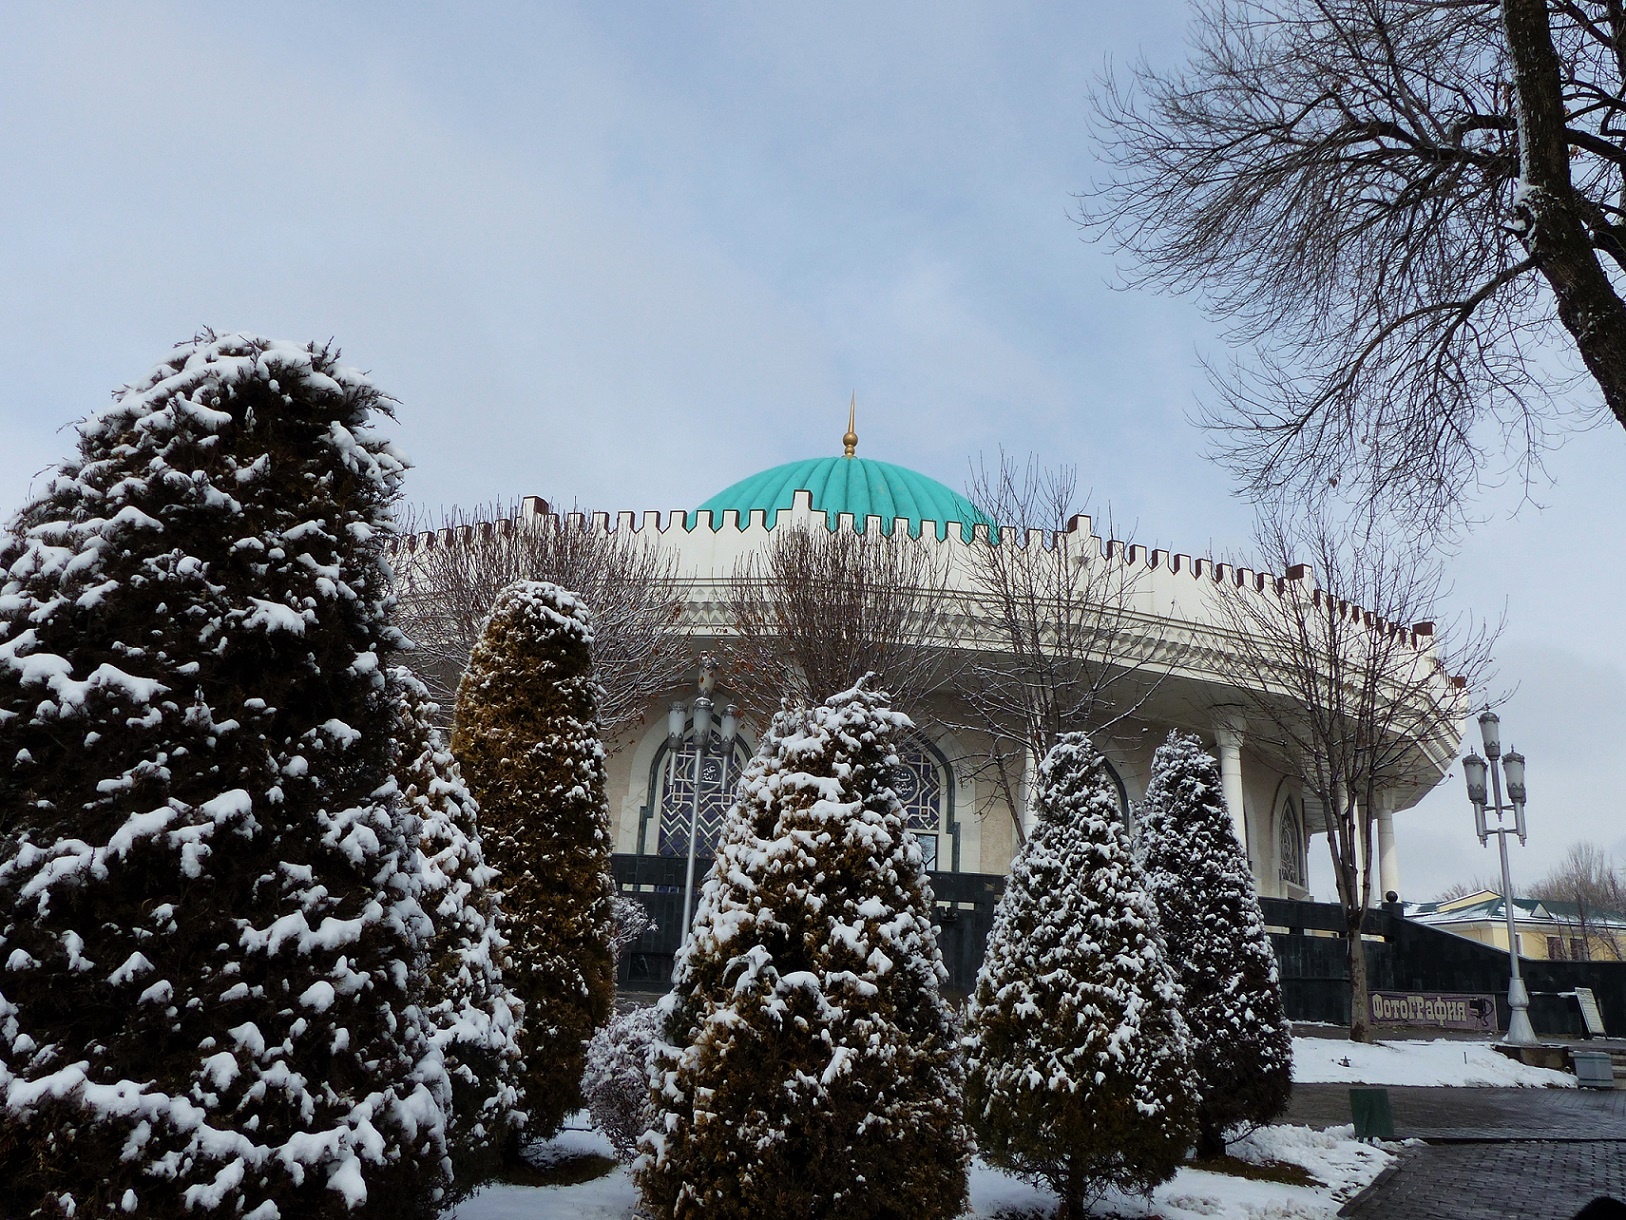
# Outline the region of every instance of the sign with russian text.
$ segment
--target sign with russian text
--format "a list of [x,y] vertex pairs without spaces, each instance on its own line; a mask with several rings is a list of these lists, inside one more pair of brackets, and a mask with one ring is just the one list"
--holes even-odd
[[1373,1024],[1417,1026],[1490,1033],[1498,1032],[1495,996],[1483,994],[1372,991],[1370,995],[1370,1011]]

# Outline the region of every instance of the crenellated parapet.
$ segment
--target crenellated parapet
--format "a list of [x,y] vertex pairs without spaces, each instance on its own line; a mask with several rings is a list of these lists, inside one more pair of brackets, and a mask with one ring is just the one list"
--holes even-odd
[[872,537],[918,535],[919,544],[938,551],[951,583],[969,594],[975,586],[976,549],[997,546],[1025,552],[1065,550],[1070,557],[1100,558],[1122,569],[1122,586],[1133,609],[1162,621],[1171,615],[1195,626],[1213,619],[1212,608],[1204,605],[1206,591],[1226,585],[1262,596],[1298,589],[1312,598],[1312,603],[1386,635],[1399,636],[1420,653],[1433,653],[1433,623],[1396,624],[1317,587],[1309,564],[1293,564],[1280,574],[1097,535],[1087,514],[1074,514],[1063,531],[990,527],[986,522],[930,521],[837,513],[833,526],[826,511],[814,507],[810,491],[797,490],[789,509],[750,511],[742,521],[738,511],[680,510],[607,513],[556,512],[543,497],[525,496],[515,517],[399,536],[394,542],[397,564],[410,564],[416,554],[436,547],[471,543],[479,538],[530,528],[588,530],[638,539],[661,547],[674,557],[679,573],[699,588],[730,580],[742,562],[767,547],[776,531],[789,528],[846,530]]
[[[1127,773],[1171,725],[1209,736],[1237,774],[1277,776],[1246,796],[1251,851],[1266,893],[1277,887],[1275,825],[1291,790],[1310,829],[1316,817],[1287,760],[1258,723],[1248,738],[1238,706],[1279,707],[1299,703],[1293,660],[1285,651],[1260,663],[1259,643],[1272,639],[1268,614],[1303,605],[1359,629],[1346,633],[1360,650],[1378,636],[1397,663],[1385,686],[1417,714],[1404,717],[1409,803],[1446,773],[1455,754],[1466,693],[1440,662],[1432,622],[1392,623],[1318,585],[1309,564],[1272,572],[1097,534],[1089,514],[1074,514],[1059,531],[999,528],[986,521],[826,512],[800,483],[775,491],[783,507],[761,508],[745,497],[712,509],[599,513],[560,512],[541,497],[525,497],[510,516],[397,537],[392,558],[410,600],[413,570],[443,548],[475,547],[484,539],[520,539],[529,531],[581,531],[658,550],[678,605],[676,627],[700,649],[727,654],[738,625],[739,599],[761,575],[752,565],[788,530],[848,531],[864,537],[912,538],[931,555],[933,600],[913,641],[939,656],[954,679],[933,697],[956,707],[973,682],[998,681],[1002,668],[1019,666],[994,574],[1000,552],[1020,576],[1036,573],[1039,589],[1070,589],[1065,576],[1078,567],[1087,596],[1071,589],[1037,611],[1027,629],[1073,658],[1122,675],[1136,725],[1117,739]],[[652,762],[661,747],[663,707],[654,704],[646,730],[627,755],[621,825],[641,828],[660,783]],[[967,761],[963,796],[968,808],[1011,800],[1011,792],[990,787]],[[829,494],[822,503],[866,507],[876,501]],[[1112,601],[1096,621],[1097,591]]]

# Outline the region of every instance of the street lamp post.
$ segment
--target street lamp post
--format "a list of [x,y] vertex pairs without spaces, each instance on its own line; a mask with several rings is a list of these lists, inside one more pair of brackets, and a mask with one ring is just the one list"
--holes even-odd
[[[1503,757],[1499,737],[1499,718],[1489,710],[1479,716],[1485,759],[1472,752],[1462,761],[1468,794],[1475,811],[1476,832],[1483,847],[1491,835],[1498,836],[1510,959],[1509,1026],[1503,1042],[1520,1047],[1538,1044],[1528,1016],[1528,994],[1521,975],[1507,836],[1515,833],[1523,846],[1526,842],[1524,757],[1511,749]],[[1502,772],[1505,768],[1509,805],[1503,803]],[[1487,810],[1496,813],[1497,825],[1488,825]],[[1507,825],[1502,821],[1506,813],[1513,813],[1513,825]],[[1487,773],[1490,781],[1491,802],[1487,804]]]
[[[698,827],[702,790],[703,764],[710,742],[713,705],[711,697],[715,689],[717,664],[711,654],[703,654],[699,662],[698,694],[692,707],[695,756],[692,787],[680,945],[686,945],[690,937]],[[730,703],[725,709],[720,728],[722,747],[723,782],[726,783],[727,759],[738,730],[738,709]],[[688,714],[682,703],[677,701],[669,710],[668,749],[675,756],[682,748],[685,724]]]

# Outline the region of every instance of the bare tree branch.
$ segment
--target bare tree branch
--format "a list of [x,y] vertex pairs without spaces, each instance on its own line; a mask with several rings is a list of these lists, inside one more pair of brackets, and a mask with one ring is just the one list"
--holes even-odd
[[493,506],[444,513],[434,530],[422,530],[410,513],[402,523],[396,558],[400,625],[417,647],[416,668],[447,716],[455,702],[456,688],[497,594],[517,580],[548,580],[579,595],[593,614],[595,671],[605,693],[600,703],[601,738],[612,743],[621,728],[641,721],[650,700],[682,680],[690,663],[683,638],[676,631],[681,602],[673,560],[647,538],[630,530],[610,530],[607,517],[572,513],[562,516],[549,513],[544,502],[541,512],[527,513],[521,505]]
[[899,709],[920,716],[923,699],[939,686],[944,670],[944,625],[951,606],[946,565],[938,549],[923,538],[817,527],[777,530],[767,548],[738,564],[726,599],[736,635],[725,647],[730,677],[759,710],[773,710],[784,699],[809,705],[852,687],[868,672],[875,672]]
[[1565,904],[1574,910],[1548,908],[1569,936],[1562,955],[1579,960],[1623,960],[1619,920],[1626,911],[1626,868],[1615,861],[1604,848],[1588,840],[1572,844],[1561,861],[1527,890],[1531,897]]
[[1373,827],[1378,807],[1427,789],[1447,765],[1470,690],[1481,690],[1490,679],[1491,650],[1500,629],[1464,616],[1442,632],[1435,621],[1443,591],[1440,563],[1426,548],[1394,532],[1345,533],[1326,514],[1300,513],[1264,519],[1255,542],[1260,557],[1249,569],[1284,574],[1216,584],[1215,620],[1227,634],[1228,677],[1246,711],[1249,738],[1301,782],[1321,809],[1340,903],[1345,911],[1352,990],[1352,1039],[1367,1040],[1365,963],[1360,934],[1364,913],[1372,903]]
[[1134,614],[1133,603],[1143,571],[1104,554],[1084,512],[1074,467],[1046,468],[1033,456],[1020,464],[1002,451],[994,470],[983,464],[974,470],[968,495],[981,511],[1003,527],[997,543],[971,547],[966,612],[980,634],[999,646],[967,654],[961,686],[974,718],[960,727],[972,730],[988,745],[977,771],[994,783],[1012,816],[1018,841],[1022,840],[1020,784],[1065,731],[1104,732],[1138,708],[1157,683],[1144,664],[1148,616]]
[[1216,398],[1205,411],[1217,456],[1253,495],[1319,499],[1335,489],[1447,526],[1461,520],[1465,501],[1500,452],[1528,482],[1556,437],[1593,415],[1596,399],[1575,407],[1565,393],[1580,372],[1555,366],[1569,354],[1619,421],[1626,426],[1626,305],[1618,291],[1626,253],[1626,43],[1618,0],[1198,0],[1191,60],[1172,73],[1141,66],[1100,82],[1095,113],[1111,168],[1105,181],[1082,198],[1081,220],[1130,255],[1129,282],[1198,293],[1248,355],[1215,374]]

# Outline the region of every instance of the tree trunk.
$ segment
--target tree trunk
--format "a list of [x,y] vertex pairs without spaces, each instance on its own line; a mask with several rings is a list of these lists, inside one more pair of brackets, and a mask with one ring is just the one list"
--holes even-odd
[[1604,271],[1578,207],[1571,177],[1560,63],[1554,44],[1545,0],[1501,0],[1502,18],[1514,74],[1521,164],[1521,187],[1516,209],[1528,227],[1523,237],[1555,296],[1558,314],[1617,420],[1626,427],[1626,307]]
[[1203,1116],[1200,1120],[1195,1152],[1199,1159],[1221,1158],[1226,1154],[1226,1146],[1222,1130]]
[[525,1140],[522,1130],[516,1126],[511,1126],[504,1140],[501,1155],[503,1165],[508,1168],[525,1167],[529,1164],[524,1156]]
[[1351,912],[1346,906],[1346,937],[1348,970],[1350,982],[1350,1040],[1365,1043],[1373,1041],[1367,1020],[1370,1010],[1369,988],[1363,939],[1361,933],[1365,912],[1363,908]]

